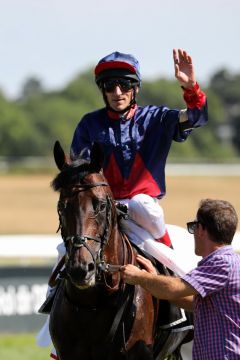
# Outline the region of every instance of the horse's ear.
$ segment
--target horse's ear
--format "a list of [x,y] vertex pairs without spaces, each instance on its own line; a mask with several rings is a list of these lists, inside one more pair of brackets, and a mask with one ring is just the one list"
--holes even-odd
[[90,164],[92,171],[96,172],[100,172],[103,166],[104,156],[101,146],[97,143],[94,143],[91,150],[90,160]]
[[63,166],[67,163],[68,163],[68,161],[63,149],[59,141],[56,141],[54,145],[53,153],[54,155],[54,159],[57,166],[59,170],[62,170]]

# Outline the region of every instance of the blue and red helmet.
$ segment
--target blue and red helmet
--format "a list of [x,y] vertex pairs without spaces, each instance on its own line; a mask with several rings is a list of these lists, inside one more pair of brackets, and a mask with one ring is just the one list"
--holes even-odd
[[95,68],[95,80],[98,86],[101,86],[101,82],[107,78],[118,77],[128,78],[133,80],[136,84],[136,85],[140,86],[141,81],[140,68],[138,60],[130,54],[126,54],[118,52],[113,52],[100,60]]

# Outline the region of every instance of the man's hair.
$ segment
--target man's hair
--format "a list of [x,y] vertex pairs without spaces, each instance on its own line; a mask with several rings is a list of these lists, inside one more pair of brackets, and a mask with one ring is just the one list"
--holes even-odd
[[237,228],[238,221],[238,217],[236,212],[234,208],[228,201],[220,200],[207,199],[203,199],[200,204],[197,214],[197,220],[201,223],[203,227],[207,229],[212,241],[221,244],[231,244],[233,238]]

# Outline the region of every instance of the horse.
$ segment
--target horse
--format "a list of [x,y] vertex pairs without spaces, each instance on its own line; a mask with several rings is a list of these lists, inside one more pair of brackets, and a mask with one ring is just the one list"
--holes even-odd
[[128,239],[121,230],[119,218],[125,216],[125,212],[117,207],[109,186],[102,172],[102,154],[96,144],[92,147],[90,162],[80,157],[74,161],[70,161],[66,156],[59,142],[55,142],[54,155],[56,164],[60,171],[52,182],[52,188],[60,193],[57,209],[59,216],[59,229],[66,248],[65,267],[58,282],[58,286],[50,314],[49,327],[51,338],[59,360],[95,360],[99,359],[134,360],[147,360],[171,358],[181,358],[179,350],[183,339],[188,333],[175,332],[173,343],[169,342],[169,331],[163,331],[161,335],[158,330],[158,321],[162,303],[139,286],[126,285],[122,282],[119,269],[125,264],[131,263],[136,265],[136,255],[139,251]]

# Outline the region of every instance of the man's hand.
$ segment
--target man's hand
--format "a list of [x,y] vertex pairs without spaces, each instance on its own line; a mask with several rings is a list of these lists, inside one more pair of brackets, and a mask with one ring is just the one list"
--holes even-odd
[[193,64],[192,63],[192,59],[190,55],[184,50],[178,49],[173,49],[173,56],[175,72],[175,76],[178,81],[179,81],[180,85],[187,89],[189,89],[193,88],[196,83],[196,81]]
[[152,274],[157,275],[157,272],[155,268],[151,262],[151,261],[140,255],[137,255],[136,258],[137,262],[142,265],[144,269],[148,272]]
[[129,284],[134,285],[143,285],[143,283],[147,278],[147,273],[151,273],[152,274],[157,275],[157,272],[151,262],[147,259],[140,255],[137,255],[136,260],[146,269],[140,269],[137,267],[133,265],[129,264],[122,267],[121,268],[121,272],[123,281]]
[[122,266],[120,270],[121,271],[121,275],[124,282],[131,285],[140,285],[144,270],[142,270],[135,266],[131,264],[127,264],[127,265]]

